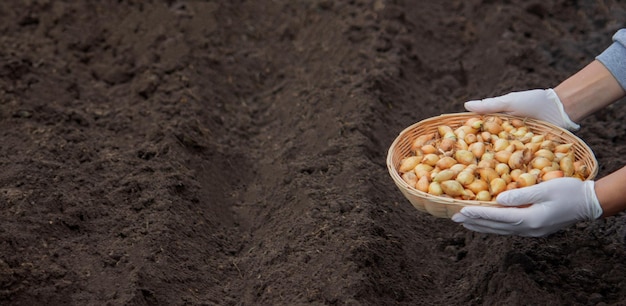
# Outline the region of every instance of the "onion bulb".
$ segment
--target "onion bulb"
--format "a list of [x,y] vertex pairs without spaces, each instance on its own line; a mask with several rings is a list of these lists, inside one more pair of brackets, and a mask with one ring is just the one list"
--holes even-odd
[[440,185],[444,193],[450,196],[454,197],[462,195],[464,190],[463,186],[457,181],[453,180],[448,180],[440,183]]

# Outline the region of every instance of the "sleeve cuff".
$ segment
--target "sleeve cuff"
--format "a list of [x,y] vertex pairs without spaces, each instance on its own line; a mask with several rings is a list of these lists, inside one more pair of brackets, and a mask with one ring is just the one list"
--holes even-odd
[[614,36],[614,42],[604,51],[595,58],[599,61],[606,67],[615,78],[623,89],[626,90],[626,30],[619,30]]

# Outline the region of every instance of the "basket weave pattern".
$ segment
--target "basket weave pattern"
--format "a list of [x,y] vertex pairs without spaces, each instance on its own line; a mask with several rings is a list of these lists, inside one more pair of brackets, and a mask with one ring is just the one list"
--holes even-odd
[[[439,126],[448,125],[454,129],[464,124],[468,118],[480,116],[474,113],[455,113],[453,114],[445,114],[423,120],[404,129],[394,141],[390,147],[387,157],[387,165],[389,173],[397,186],[414,207],[420,211],[442,218],[449,218],[463,207],[469,205],[500,206],[494,202],[487,202],[472,200],[460,200],[446,197],[436,196],[418,190],[410,186],[402,179],[398,170],[401,160],[406,157],[413,155],[411,148],[413,141],[420,135],[436,133]],[[594,154],[590,147],[582,140],[567,130],[546,122],[528,118],[521,118],[503,114],[488,114],[483,116],[497,116],[503,119],[511,119],[515,118],[524,120],[531,133],[543,135],[547,138],[551,137],[562,143],[572,143],[574,152],[575,160],[580,160],[590,171],[587,180],[595,178],[598,171],[598,165]]]

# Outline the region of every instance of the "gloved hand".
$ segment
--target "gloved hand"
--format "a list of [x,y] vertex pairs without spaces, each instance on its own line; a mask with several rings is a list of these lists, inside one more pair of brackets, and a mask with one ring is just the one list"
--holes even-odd
[[514,92],[498,97],[469,101],[465,103],[465,108],[469,111],[480,113],[494,113],[499,112],[522,117],[528,117],[549,122],[566,129],[573,131],[577,130],[581,127],[571,120],[565,112],[563,105],[561,101],[553,89],[536,89],[526,91]]
[[[548,235],[579,221],[597,219],[602,215],[603,211],[598,201],[594,188],[594,181],[584,181],[574,178],[559,178],[531,186],[502,192],[497,198],[497,203],[507,207],[498,207],[470,206],[465,207],[452,216],[452,220],[462,224],[465,228],[475,231],[485,233],[539,237]],[[531,204],[533,205],[521,208],[516,206],[524,205]]]

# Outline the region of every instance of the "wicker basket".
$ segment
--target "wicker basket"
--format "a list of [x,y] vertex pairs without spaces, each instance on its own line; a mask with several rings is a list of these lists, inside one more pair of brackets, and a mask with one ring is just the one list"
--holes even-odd
[[[493,202],[487,202],[472,200],[459,200],[451,198],[432,195],[418,190],[412,187],[403,180],[397,170],[401,160],[405,157],[412,155],[411,148],[412,142],[420,135],[437,132],[437,127],[444,124],[454,128],[461,126],[468,118],[480,116],[476,113],[462,113],[445,114],[423,120],[410,126],[402,131],[392,144],[387,155],[387,166],[390,174],[395,183],[402,193],[417,210],[442,218],[449,218],[463,207],[469,205],[500,206]],[[542,134],[549,137],[550,135],[564,143],[573,143],[575,159],[580,160],[587,166],[590,171],[587,180],[591,180],[597,175],[598,169],[597,161],[591,148],[582,140],[567,130],[546,122],[527,118],[520,118],[499,113],[482,116],[496,115],[504,119],[518,118],[525,121],[527,127],[535,134]]]

